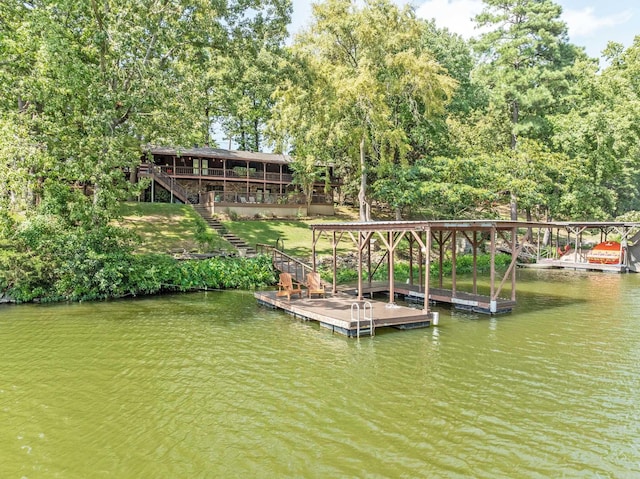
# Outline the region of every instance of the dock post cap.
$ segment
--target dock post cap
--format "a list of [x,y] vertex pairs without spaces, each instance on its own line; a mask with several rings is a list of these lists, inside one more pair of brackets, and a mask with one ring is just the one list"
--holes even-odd
[[496,313],[497,311],[497,301],[495,300],[491,300],[490,303],[490,312],[492,313]]

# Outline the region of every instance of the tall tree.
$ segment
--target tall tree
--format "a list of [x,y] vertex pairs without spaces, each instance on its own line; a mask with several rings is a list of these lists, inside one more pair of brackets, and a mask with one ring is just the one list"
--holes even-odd
[[[389,165],[403,163],[410,148],[405,119],[420,117],[441,111],[455,84],[429,52],[421,47],[421,25],[410,8],[399,9],[388,0],[367,0],[361,8],[355,0],[328,0],[314,6],[314,22],[308,31],[297,38],[293,48],[310,72],[305,78],[317,85],[312,91],[325,94],[313,95],[321,102],[305,111],[301,104],[309,100],[309,95],[300,95],[300,88],[294,84],[285,84],[280,90],[277,105],[281,129],[295,140],[303,136],[294,132],[301,127],[300,116],[307,117],[303,124],[317,123],[324,126],[314,131],[323,136],[313,143],[319,145],[329,139],[333,148],[349,157],[353,165],[349,169],[356,174],[361,220],[370,220],[369,176],[380,166],[387,172]],[[295,109],[298,115],[288,114]]]
[[594,63],[581,64],[582,75],[572,99],[573,107],[571,111],[553,116],[555,134],[554,139],[557,149],[567,154],[579,168],[582,177],[574,179],[572,191],[575,205],[565,201],[563,214],[578,214],[599,219],[608,219],[636,209],[640,211],[640,80],[640,38],[636,38],[635,43],[625,51],[621,44],[610,44],[605,51],[609,65],[600,72]]
[[224,55],[219,56],[210,63],[208,77],[212,80],[210,88],[210,102],[212,113],[221,126],[224,135],[238,145],[240,149],[250,151],[261,151],[264,146],[264,131],[271,116],[271,109],[273,105],[272,95],[282,77],[282,60],[285,55],[284,44],[288,34],[286,27],[289,22],[292,8],[290,0],[259,0],[253,8],[260,6],[260,11],[250,10],[236,13]]
[[[576,58],[585,54],[568,42],[566,24],[560,19],[561,7],[550,0],[483,0],[486,8],[475,18],[479,27],[490,27],[489,31],[482,35],[476,46],[481,62],[476,74],[479,81],[490,90],[490,100],[497,110],[504,111],[504,121],[509,123],[510,135],[509,145],[502,145],[512,151],[512,167],[524,173],[529,166],[517,161],[518,157],[528,162],[526,156],[515,154],[520,138],[529,138],[548,144],[552,133],[549,115],[562,111],[568,106],[563,100],[568,94],[574,74],[573,66]],[[511,219],[517,219],[517,188],[510,188],[511,208]],[[521,175],[515,170],[513,178]]]

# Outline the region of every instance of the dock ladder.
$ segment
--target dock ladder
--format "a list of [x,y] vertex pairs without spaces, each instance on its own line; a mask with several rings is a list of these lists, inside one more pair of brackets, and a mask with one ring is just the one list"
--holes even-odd
[[375,335],[375,325],[373,319],[373,312],[372,303],[368,302],[364,302],[362,312],[363,312],[363,316],[362,320],[361,320],[360,315],[360,306],[357,302],[351,304],[351,321],[356,320],[356,334],[357,338],[360,338],[360,327],[361,321],[366,321],[370,321],[369,322],[370,337]]

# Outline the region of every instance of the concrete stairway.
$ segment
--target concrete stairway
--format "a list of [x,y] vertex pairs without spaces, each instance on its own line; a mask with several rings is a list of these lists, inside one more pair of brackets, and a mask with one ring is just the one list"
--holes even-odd
[[250,246],[237,236],[227,232],[223,224],[213,217],[205,206],[196,204],[197,205],[193,205],[194,210],[204,219],[208,226],[217,232],[223,238],[239,251],[243,251],[245,256],[254,256],[257,254],[255,248]]

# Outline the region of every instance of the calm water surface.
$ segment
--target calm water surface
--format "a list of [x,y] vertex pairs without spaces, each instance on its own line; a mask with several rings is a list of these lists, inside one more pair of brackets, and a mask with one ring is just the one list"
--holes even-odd
[[442,309],[439,327],[406,332],[379,330],[375,338],[348,339],[282,313],[257,306],[250,292],[217,292],[104,303],[39,306],[0,307],[0,478],[79,478],[294,477],[453,478],[640,477],[640,275],[621,275],[519,271],[519,307],[516,313],[492,318]]

